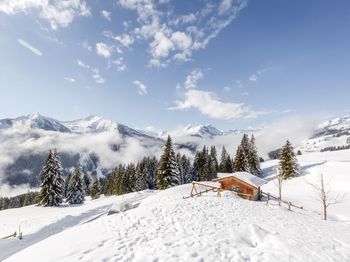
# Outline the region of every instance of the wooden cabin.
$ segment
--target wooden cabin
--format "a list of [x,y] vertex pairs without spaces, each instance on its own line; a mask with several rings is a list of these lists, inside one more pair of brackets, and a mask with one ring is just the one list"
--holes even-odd
[[264,180],[247,172],[237,172],[235,173],[218,173],[218,178],[212,180],[212,181],[220,183],[221,189],[233,191],[237,193],[237,195],[245,199],[252,200],[259,200],[260,187],[268,182]]

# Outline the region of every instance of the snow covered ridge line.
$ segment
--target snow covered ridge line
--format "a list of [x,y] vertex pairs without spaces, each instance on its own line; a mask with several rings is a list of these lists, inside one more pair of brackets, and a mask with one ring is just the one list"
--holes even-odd
[[237,130],[230,130],[226,131],[220,130],[211,125],[189,125],[183,128],[168,132],[164,131],[158,133],[147,131],[134,129],[122,124],[96,116],[90,116],[81,119],[69,121],[60,121],[49,117],[43,116],[38,113],[33,113],[31,114],[11,119],[9,118],[0,120],[0,129],[19,128],[23,128],[40,129],[48,131],[53,131],[67,133],[75,133],[80,134],[106,132],[119,132],[124,135],[133,136],[160,138],[164,139],[168,133],[174,136],[192,136],[206,138],[213,138],[211,137],[255,132],[259,131],[259,129]]

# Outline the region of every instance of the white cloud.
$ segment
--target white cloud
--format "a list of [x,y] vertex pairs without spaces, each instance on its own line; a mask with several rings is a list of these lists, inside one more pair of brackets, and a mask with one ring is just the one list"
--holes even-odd
[[90,69],[90,66],[84,63],[80,60],[77,60],[77,62],[78,66],[79,66],[86,69]]
[[96,43],[96,53],[100,56],[105,57],[103,58],[108,58],[110,57],[112,52],[112,48],[104,43],[100,42],[98,43]]
[[192,44],[192,38],[188,35],[186,33],[177,31],[172,34],[171,39],[175,45],[177,47],[182,50],[189,48]]
[[110,12],[106,10],[102,10],[100,13],[100,15],[106,19],[106,20],[111,21],[111,12]]
[[18,43],[25,48],[29,50],[33,53],[38,56],[42,56],[42,52],[38,49],[34,47],[30,44],[22,39],[17,39]]
[[56,30],[60,27],[66,27],[73,21],[76,16],[87,16],[91,15],[90,10],[85,1],[77,0],[54,1],[42,0],[4,0],[0,2],[0,12],[3,12],[9,15],[14,15],[20,13],[26,13],[37,12],[40,18],[47,21],[50,25],[51,29]]
[[92,51],[92,46],[86,41],[84,41],[81,45],[82,47],[90,52]]
[[92,77],[97,84],[103,84],[107,81],[102,77],[101,76],[98,69],[92,69]]
[[264,74],[270,70],[270,68],[263,68],[265,69],[261,69],[259,70],[255,73],[250,76],[249,76],[248,80],[251,81],[256,82],[260,76]]
[[118,72],[122,72],[126,70],[126,66],[122,57],[119,57],[111,62],[114,64],[115,64]]
[[236,18],[239,13],[247,4],[247,0],[240,0],[224,1],[219,3],[215,0],[211,0],[205,1],[204,7],[196,6],[196,11],[185,15],[180,15],[175,13],[171,5],[171,1],[167,1],[169,8],[165,11],[160,6],[161,2],[150,0],[119,0],[118,2],[121,7],[128,9],[133,10],[137,13],[136,26],[135,28],[126,27],[127,34],[137,40],[144,41],[148,44],[148,50],[151,56],[149,60],[149,65],[156,67],[165,67],[172,61],[190,61],[194,51],[205,48],[211,39],[215,38],[218,34]]
[[195,69],[187,76],[185,81],[184,84],[184,85],[186,89],[190,89],[197,88],[197,84],[199,80],[203,78],[203,72],[199,69]]
[[137,86],[136,87],[138,88],[138,92],[142,97],[142,95],[146,95],[147,93],[147,87],[139,81],[137,80],[133,81],[133,84]]
[[250,80],[248,81],[252,81],[256,82],[258,78],[259,77],[255,74],[251,75],[248,79]]
[[184,95],[185,96],[183,100],[178,100],[175,102],[176,106],[168,109],[175,110],[185,110],[193,108],[199,110],[203,114],[209,117],[214,119],[227,120],[248,119],[255,118],[261,115],[265,114],[265,112],[254,111],[247,106],[242,103],[224,102],[219,99],[214,93],[200,90],[191,89],[186,91]]
[[154,37],[154,39],[152,43],[150,44],[152,56],[156,58],[168,57],[170,51],[174,48],[174,43],[162,32],[157,32]]
[[134,42],[134,38],[127,34],[124,34],[116,36],[115,35],[114,39],[121,44],[126,47],[127,47],[131,46]]
[[71,77],[64,77],[64,81],[65,80],[71,83],[75,83],[76,81],[77,80]]

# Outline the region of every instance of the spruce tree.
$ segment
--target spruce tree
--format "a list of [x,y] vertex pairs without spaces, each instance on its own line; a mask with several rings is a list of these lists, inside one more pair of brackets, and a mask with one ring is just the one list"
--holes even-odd
[[179,168],[177,162],[176,163],[175,153],[173,149],[171,137],[169,135],[168,137],[164,147],[163,152],[160,159],[159,165],[157,171],[157,188],[160,189],[165,189],[179,184]]
[[56,151],[50,150],[42,170],[40,174],[41,183],[40,198],[40,205],[45,206],[59,206],[62,202],[64,188],[64,184],[61,171],[62,170],[60,162]]
[[248,165],[246,157],[244,150],[240,144],[237,149],[237,150],[234,162],[233,168],[233,172],[247,172],[248,170]]
[[231,173],[232,171],[232,161],[230,156],[227,152],[225,147],[223,146],[221,154],[220,164],[219,165],[219,172],[226,173]]
[[283,147],[280,154],[280,160],[279,164],[281,173],[283,179],[289,179],[289,178],[297,176],[299,172],[299,167],[296,156],[295,155],[294,150],[291,143],[287,140],[285,145]]
[[84,173],[83,177],[83,181],[84,191],[86,196],[90,195],[91,181],[91,180],[88,174],[86,173]]
[[67,202],[71,204],[82,204],[85,200],[85,195],[82,177],[79,165],[74,169],[74,170],[70,180],[69,183],[68,189]]
[[92,199],[96,199],[100,197],[100,189],[99,180],[95,177],[93,180],[93,181],[90,194]]
[[148,189],[147,179],[147,175],[146,164],[144,161],[140,161],[137,166],[136,169],[135,189],[135,191],[140,191]]
[[211,146],[210,150],[209,159],[210,163],[211,161],[210,167],[208,180],[211,180],[217,177],[218,167],[217,153],[216,148],[215,146]]
[[247,158],[249,168],[249,172],[254,175],[260,177],[261,177],[261,173],[260,160],[258,154],[257,149],[255,145],[255,139],[254,135],[252,135],[249,144],[249,150]]

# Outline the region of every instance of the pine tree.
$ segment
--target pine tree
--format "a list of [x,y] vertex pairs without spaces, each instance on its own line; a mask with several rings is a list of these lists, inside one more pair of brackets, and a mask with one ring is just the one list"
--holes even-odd
[[65,177],[64,188],[64,196],[67,197],[68,193],[69,182],[71,178],[72,174],[70,173]]
[[247,134],[243,134],[242,141],[241,139],[241,144],[240,144],[243,151],[246,156],[248,156],[250,151],[251,146],[250,143],[249,138]]
[[157,188],[160,189],[165,189],[179,184],[179,168],[177,162],[176,163],[175,153],[172,146],[172,141],[170,136],[168,136],[167,140],[164,147],[162,156],[161,156],[159,165],[157,171]]
[[225,147],[223,146],[221,154],[221,157],[219,167],[219,172],[226,173],[231,173],[232,171],[232,162],[231,158],[227,152]]
[[218,164],[216,148],[215,146],[211,146],[210,150],[209,159],[209,160],[211,164],[209,166],[209,173],[208,180],[211,180],[217,177],[218,168]]
[[247,172],[248,170],[248,165],[246,157],[244,150],[240,144],[237,149],[237,150],[234,162],[233,168],[233,172]]
[[79,165],[74,169],[74,170],[70,180],[69,183],[68,189],[67,202],[71,204],[82,204],[85,200],[85,195],[82,177]]
[[96,199],[100,197],[100,189],[99,180],[96,178],[94,178],[93,181],[90,194],[92,199]]
[[90,195],[91,181],[91,180],[88,174],[84,173],[83,177],[83,181],[84,191],[86,196]]
[[258,154],[257,149],[255,145],[255,138],[252,134],[249,145],[249,150],[247,158],[248,162],[249,170],[250,173],[256,176],[261,177],[261,173],[260,160]]
[[41,182],[40,201],[40,205],[47,206],[59,206],[62,202],[64,187],[64,182],[62,176],[62,170],[60,162],[56,151],[50,150],[46,160],[43,168],[40,174]]
[[135,189],[135,191],[140,191],[148,189],[147,179],[147,175],[146,164],[144,161],[140,161],[137,166],[136,169]]
[[299,172],[299,167],[296,156],[295,155],[294,150],[290,142],[287,140],[285,145],[283,147],[280,154],[280,162],[279,162],[281,174],[284,179],[288,179],[292,177],[297,176]]
[[183,174],[183,182],[184,184],[192,182],[192,176],[191,171],[192,167],[191,166],[191,162],[189,158],[184,155],[183,154],[180,161],[181,165]]

